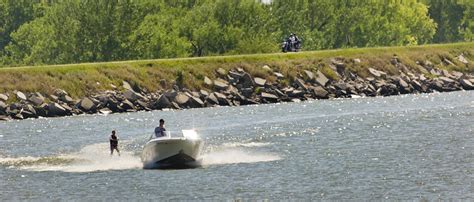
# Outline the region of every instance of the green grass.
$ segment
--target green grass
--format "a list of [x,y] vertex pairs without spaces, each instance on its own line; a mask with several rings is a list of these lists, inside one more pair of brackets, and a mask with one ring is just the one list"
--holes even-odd
[[[388,61],[395,55],[414,72],[423,73],[415,62],[429,60],[438,68],[474,73],[474,65],[463,65],[455,57],[462,53],[470,61],[474,62],[474,43],[466,43],[443,44],[405,47],[390,47],[347,49],[302,52],[298,53],[281,53],[208,57],[128,61],[40,66],[12,67],[0,68],[0,93],[18,90],[25,92],[40,92],[44,94],[51,94],[57,87],[66,90],[74,99],[100,91],[112,89],[110,83],[120,88],[124,80],[153,92],[161,89],[160,80],[165,79],[168,84],[174,84],[179,74],[182,79],[182,85],[190,90],[207,89],[203,83],[204,76],[214,79],[218,76],[215,72],[219,67],[228,70],[241,67],[254,76],[266,78],[272,82],[277,79],[271,74],[260,67],[268,64],[273,70],[278,71],[285,75],[287,79],[282,83],[288,83],[304,69],[315,71],[319,69],[330,78],[337,79],[328,67],[331,58],[337,57],[342,59],[348,64],[347,69],[363,77],[369,76],[367,68],[371,67],[392,74],[398,74],[398,70]],[[456,66],[446,66],[442,64],[442,58],[449,58]],[[356,64],[351,61],[356,58],[360,58],[361,63]]]

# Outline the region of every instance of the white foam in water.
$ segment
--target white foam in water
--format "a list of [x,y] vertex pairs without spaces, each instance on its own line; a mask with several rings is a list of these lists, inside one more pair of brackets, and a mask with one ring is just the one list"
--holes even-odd
[[[102,143],[85,146],[78,152],[56,156],[40,157],[17,157],[19,158],[0,157],[0,164],[13,168],[34,171],[51,171],[74,172],[89,172],[111,170],[140,169],[143,165],[139,157],[132,152],[121,150],[121,154],[120,158],[114,151],[114,156],[110,156],[109,144],[105,143]],[[228,164],[249,163],[264,162],[280,160],[281,158],[276,154],[253,151],[252,152],[246,151],[248,147],[261,147],[269,145],[270,143],[249,142],[251,143],[227,143],[220,146],[210,152],[205,153],[200,157],[200,162],[202,166]]]
[[271,143],[255,142],[244,143],[240,143],[236,142],[237,143],[224,143],[223,146],[228,147],[262,147],[266,146],[271,145]]
[[62,155],[54,157],[31,157],[9,158],[0,158],[0,163],[27,170],[36,171],[52,171],[75,172],[88,172],[108,170],[120,170],[141,168],[142,164],[139,157],[133,155],[133,153],[126,151],[121,151],[121,156],[119,157],[114,151],[114,156],[110,156],[108,144],[104,143],[96,144],[86,146],[76,153]]
[[235,148],[238,147],[256,147],[268,145],[268,143],[228,143],[223,145],[224,148],[206,153],[203,156],[202,154],[201,163],[203,166],[210,165],[229,164],[246,163],[267,162],[272,161],[276,161],[282,159],[278,155],[271,153],[258,152],[254,151],[250,152],[246,152],[241,148]]

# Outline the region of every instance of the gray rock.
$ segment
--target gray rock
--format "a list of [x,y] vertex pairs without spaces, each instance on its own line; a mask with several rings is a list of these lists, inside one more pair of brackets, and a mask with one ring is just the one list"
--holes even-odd
[[462,63],[466,65],[469,64],[468,60],[465,58],[463,54],[460,55],[456,58]]
[[41,117],[45,117],[48,116],[47,112],[48,104],[44,103],[39,106],[34,106],[34,108],[36,112],[37,115]]
[[357,63],[361,63],[361,60],[359,58],[355,58],[354,60],[353,58],[353,62],[357,64]]
[[239,79],[243,77],[243,74],[238,72],[233,71],[229,71],[228,75],[234,80],[236,81],[241,80]]
[[305,83],[302,79],[298,78],[295,78],[295,83],[296,85],[304,90],[307,90],[307,87]]
[[174,90],[169,90],[171,91],[167,91],[163,94],[169,99],[167,100],[175,100],[173,99],[177,96],[177,92]]
[[462,86],[465,90],[474,90],[474,86],[469,80],[465,79],[461,79],[460,82]]
[[219,100],[217,98],[214,93],[212,93],[208,96],[207,101],[207,102],[211,104],[212,105],[217,105],[219,104]]
[[261,98],[267,100],[265,101],[271,102],[273,103],[278,102],[279,98],[276,95],[268,93],[262,92],[261,94]]
[[231,103],[224,94],[216,92],[213,93],[217,99],[219,103],[219,105],[226,106],[231,105]]
[[376,77],[383,77],[387,75],[388,74],[382,71],[377,70],[372,68],[367,69],[369,70],[369,73]]
[[58,99],[66,103],[67,103],[71,104],[75,102],[69,95],[64,95],[58,98]]
[[48,116],[54,117],[59,116],[66,116],[68,113],[65,108],[64,108],[60,105],[57,103],[53,103],[55,102],[48,104]]
[[454,80],[447,77],[442,77],[444,76],[438,78],[440,79],[440,80],[446,84],[450,84],[456,82]]
[[284,75],[278,72],[274,72],[274,75],[279,79],[283,79],[284,77]]
[[451,74],[453,77],[452,78],[457,80],[463,77],[465,75],[463,73],[456,71],[452,71]]
[[256,78],[255,76],[254,81],[257,86],[261,86],[261,87],[265,86],[266,82],[267,82],[266,79],[261,78],[257,77]]
[[99,112],[100,114],[104,114],[105,115],[113,113],[110,109],[106,108],[102,108],[104,109],[100,109]]
[[19,100],[26,101],[27,99],[26,95],[22,92],[21,91],[17,91],[16,94],[16,95]]
[[200,97],[203,98],[205,98],[209,96],[209,93],[205,90],[200,90],[199,94],[200,92]]
[[0,101],[7,101],[9,97],[5,94],[0,94]]
[[243,73],[243,75],[241,79],[239,81],[240,84],[242,84],[242,87],[245,88],[253,88],[255,85],[254,81],[251,76],[251,75],[247,73]]
[[316,74],[316,82],[320,85],[324,87],[325,86],[326,86],[329,81],[329,79],[322,73],[318,70]]
[[253,88],[242,88],[240,91],[243,96],[247,98],[249,98],[253,95],[254,91]]
[[51,100],[56,102],[57,101],[60,99],[55,95],[51,95],[49,96]]
[[204,107],[204,103],[200,98],[196,97],[191,97],[188,102],[189,107],[194,108],[199,108]]
[[29,99],[28,97],[28,101],[29,101],[35,105],[38,106],[44,103],[45,98],[38,92],[37,93],[30,95]]
[[180,106],[185,106],[187,102],[188,102],[190,98],[184,93],[181,93],[181,92],[176,95],[178,96],[176,96],[174,101]]
[[144,110],[148,111],[152,110],[148,107],[150,106],[145,102],[141,100],[137,100],[139,101],[136,101],[137,107]]
[[213,82],[212,83],[211,79],[209,79],[206,75],[204,78],[204,83],[208,86],[212,86]]
[[132,90],[133,92],[133,89],[130,84],[126,81],[122,81],[122,87],[127,90]]
[[86,97],[87,98],[83,98],[79,103],[79,107],[86,112],[90,112],[94,110],[96,106],[92,100]]
[[445,65],[450,66],[456,66],[453,62],[446,58],[443,58],[442,60]]
[[426,92],[426,88],[419,82],[417,80],[413,80],[412,79],[411,84],[415,90],[419,91],[420,92]]
[[68,95],[68,94],[65,90],[59,89],[55,89],[54,93],[52,94],[58,97],[62,97],[63,96]]
[[11,119],[9,117],[4,115],[0,115],[0,121],[8,121]]
[[154,103],[155,108],[160,109],[171,108],[172,106],[171,102],[168,100],[167,96],[163,95],[161,95],[155,103],[155,105]]
[[227,75],[227,71],[226,70],[222,68],[219,68],[216,70],[219,75],[223,77]]
[[273,70],[267,65],[265,65],[261,68],[267,71],[272,72]]
[[214,81],[214,86],[216,89],[217,90],[226,90],[228,88],[228,84],[225,80],[219,79],[215,80]]
[[5,115],[6,114],[5,109],[6,111],[7,105],[2,101],[0,101],[0,115]]
[[123,94],[125,98],[131,101],[135,101],[139,99],[143,100],[145,99],[144,96],[132,90],[127,89],[124,93],[125,94]]
[[321,99],[327,99],[328,97],[329,92],[324,89],[324,88],[320,86],[315,86],[317,87],[312,88],[314,94],[316,98]]
[[133,103],[128,100],[125,99],[125,100],[120,103],[120,107],[124,109],[125,110],[130,111],[134,111],[135,107]]
[[304,96],[305,91],[304,93],[304,91],[295,89],[296,90],[294,90],[287,92],[287,94],[289,97],[296,98],[303,98]]
[[309,81],[313,81],[315,77],[314,76],[313,72],[306,70],[304,70],[304,74],[305,72],[306,77]]

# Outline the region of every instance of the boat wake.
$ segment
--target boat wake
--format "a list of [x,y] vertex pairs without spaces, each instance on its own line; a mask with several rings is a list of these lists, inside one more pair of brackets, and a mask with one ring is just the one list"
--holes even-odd
[[208,151],[203,154],[201,160],[201,165],[204,166],[214,165],[229,164],[249,163],[266,162],[281,160],[281,157],[275,153],[263,152],[253,150],[249,150],[249,147],[262,147],[270,145],[270,143],[249,142],[251,143],[226,143],[222,145],[214,147],[210,147]]
[[107,143],[103,143],[99,144],[96,144],[85,146],[78,152],[56,156],[40,157],[30,157],[8,158],[0,158],[0,165],[3,165],[12,168],[34,171],[51,171],[74,172],[89,172],[109,170],[120,170],[141,168],[142,164],[139,157],[134,154],[134,152],[126,151],[121,151],[121,156],[119,157],[114,154],[114,156],[110,156],[108,145]]
[[[33,171],[49,171],[72,172],[90,172],[112,170],[142,169],[143,165],[139,156],[136,151],[128,151],[122,147],[120,157],[115,154],[110,157],[109,150],[109,145],[105,143],[86,145],[80,151],[68,154],[63,154],[55,156],[37,157],[4,157],[0,156],[0,166],[4,166],[9,168]],[[276,154],[249,150],[249,147],[262,147],[270,145],[266,143],[252,143],[227,143],[217,146],[211,146],[207,148],[207,151],[203,152],[199,161],[200,166],[207,167],[205,166],[228,164],[251,163],[275,161],[282,159]]]

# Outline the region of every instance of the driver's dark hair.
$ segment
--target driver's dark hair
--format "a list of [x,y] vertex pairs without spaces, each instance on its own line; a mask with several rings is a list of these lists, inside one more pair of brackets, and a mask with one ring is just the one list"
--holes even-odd
[[164,122],[164,120],[162,119],[160,119],[159,122]]

